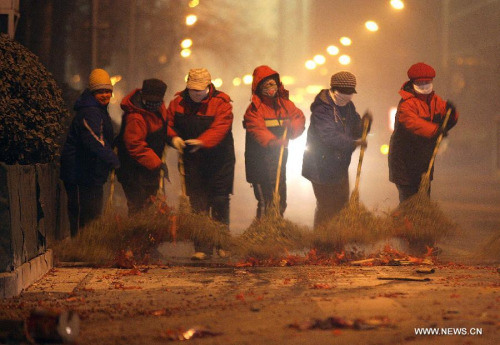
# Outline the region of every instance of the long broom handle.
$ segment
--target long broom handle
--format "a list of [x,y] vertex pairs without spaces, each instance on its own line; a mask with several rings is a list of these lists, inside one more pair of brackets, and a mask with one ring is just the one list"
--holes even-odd
[[[160,169],[159,186],[157,193],[158,194],[166,194],[164,190],[164,173],[163,169]],[[163,150],[161,161],[163,162],[161,163],[166,163],[167,149],[167,145],[165,145],[164,152]]]
[[178,168],[180,175],[181,186],[182,194],[185,198],[186,196],[186,191],[185,174],[184,165],[183,154],[179,152],[178,155]]
[[285,129],[282,137],[283,141],[283,142],[280,148],[280,152],[278,164],[276,181],[275,186],[275,196],[276,196],[280,195],[278,193],[280,181],[281,169],[282,164],[283,156],[285,145],[285,139],[286,141],[288,127],[285,127]]
[[[116,174],[115,169],[113,169],[111,170],[110,179],[110,192],[107,201],[106,206],[106,210],[110,210],[112,206],[115,187],[115,178]],[[113,150],[116,155],[118,152],[117,148],[115,146],[115,149]]]
[[116,173],[114,168],[111,172],[110,177],[110,191],[107,202],[107,207],[110,208],[111,208],[113,203],[113,199],[115,187],[115,177]]
[[446,127],[452,111],[451,109],[452,108],[448,109],[444,120],[441,127],[442,130],[439,136],[438,136],[434,150],[430,160],[428,169],[425,176],[427,179],[431,176],[430,175],[434,162],[436,156],[441,142],[444,135],[444,131]]
[[[354,190],[358,191],[359,187],[360,177],[363,158],[366,148],[363,144],[360,149],[359,161],[358,163],[357,172]],[[363,124],[362,141],[365,141],[367,136],[368,129],[369,123],[369,119],[364,117]]]

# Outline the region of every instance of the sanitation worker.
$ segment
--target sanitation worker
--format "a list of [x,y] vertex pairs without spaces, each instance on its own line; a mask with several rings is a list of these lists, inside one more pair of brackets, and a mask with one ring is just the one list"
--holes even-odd
[[[437,138],[441,132],[441,126],[449,108],[452,112],[443,134],[447,134],[448,130],[455,126],[459,117],[453,102],[444,100],[434,92],[433,83],[436,73],[433,67],[424,63],[420,62],[411,66],[407,72],[409,80],[404,83],[399,92],[401,99],[399,103],[395,120],[395,128],[390,140],[390,147],[388,159],[389,167],[389,180],[395,184],[398,190],[400,203],[418,192],[422,176],[427,171]],[[433,168],[429,180],[433,179]],[[430,196],[430,183],[428,191]]]
[[[315,228],[333,218],[347,203],[349,199],[349,180],[348,171],[352,154],[357,147],[367,145],[366,140],[362,140],[362,124],[361,117],[357,112],[352,99],[356,91],[356,77],[351,73],[344,70],[331,76],[330,89],[322,89],[311,105],[311,121],[308,129],[306,149],[304,152],[302,174],[305,178],[311,181],[316,200],[316,208],[314,218],[314,224]],[[364,115],[371,126],[372,115],[368,112]]]
[[[286,167],[288,152],[287,146],[289,139],[294,139],[300,136],[305,128],[305,118],[303,113],[289,98],[289,93],[284,87],[277,72],[269,67],[264,65],[256,68],[253,73],[252,94],[251,102],[244,115],[244,126],[246,130],[245,163],[246,176],[247,182],[251,183],[257,203],[256,217],[261,218],[272,204],[276,183],[281,148],[283,147],[283,155],[280,169],[279,192],[279,213],[283,217],[287,204]],[[284,138],[285,128],[287,128],[287,134]]]
[[76,114],[71,123],[65,143],[62,150],[61,159],[60,178],[64,183],[68,199],[68,214],[70,222],[71,237],[76,236],[80,228],[84,226],[101,215],[103,203],[103,186],[107,179],[111,170],[119,167],[119,160],[113,151],[112,145],[114,137],[112,123],[108,111],[108,107],[112,94],[113,87],[108,73],[102,69],[95,69],[90,73],[88,87],[83,92],[75,103],[74,108]]
[[[168,139],[170,144],[177,149],[182,156],[185,170],[185,181],[186,193],[189,198],[191,206],[194,212],[207,212],[213,219],[229,226],[230,199],[233,189],[235,158],[232,130],[233,115],[230,97],[223,92],[217,90],[211,81],[211,76],[208,70],[204,68],[197,68],[189,71],[185,90],[177,93],[167,109],[168,123]],[[210,258],[214,248],[209,244],[195,241],[195,252],[191,259],[202,260]],[[219,256],[223,257],[228,254],[221,248],[216,248]]]
[[160,170],[164,170],[164,176],[168,177],[168,170],[166,164],[161,161],[166,142],[167,126],[167,114],[163,99],[168,86],[162,81],[155,78],[144,80],[141,89],[135,89],[122,100],[121,107],[123,111],[121,129],[116,141],[121,167],[117,171],[117,177],[123,188],[127,201],[129,215],[138,212],[151,201],[151,196],[156,195],[159,187]]

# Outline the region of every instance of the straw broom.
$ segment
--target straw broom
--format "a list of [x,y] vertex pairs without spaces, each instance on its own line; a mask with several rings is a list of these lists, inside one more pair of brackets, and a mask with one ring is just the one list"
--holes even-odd
[[[113,202],[115,187],[115,172],[113,169],[110,175],[110,192],[106,204],[103,216],[90,223],[74,238],[69,242],[64,242],[54,248],[60,260],[69,261],[82,261],[92,264],[107,266],[116,265],[123,267],[123,253],[129,253],[127,259],[128,263],[137,262],[143,262],[147,259],[147,255],[160,243],[171,238],[169,231],[171,221],[169,209],[164,197],[163,182],[164,178],[163,171],[160,172],[160,187],[157,192],[157,196],[154,200],[153,204],[131,217],[123,219],[114,213]],[[164,153],[162,161],[166,160]]]
[[283,143],[280,148],[273,199],[272,204],[266,209],[266,213],[261,219],[255,219],[247,230],[237,238],[233,240],[233,244],[232,253],[244,257],[252,257],[260,259],[265,259],[279,257],[285,255],[289,250],[302,249],[306,246],[306,229],[295,224],[283,218],[280,212],[280,201],[279,188],[285,143],[287,136],[288,129],[286,126],[282,135]]
[[444,136],[444,132],[446,128],[452,109],[448,109],[444,120],[441,127],[441,132],[438,137],[431,157],[428,168],[426,173],[422,175],[421,182],[419,188],[418,194],[419,198],[428,197],[428,192],[430,184],[430,175],[434,164],[435,158],[438,152],[440,144]]
[[[350,199],[346,207],[341,210],[333,219],[314,230],[313,237],[313,242],[316,249],[326,252],[342,251],[347,243],[363,243],[372,242],[382,239],[385,235],[387,226],[387,222],[383,219],[375,216],[362,205],[359,200],[359,187],[362,164],[366,147],[361,145],[355,184]],[[370,118],[363,116],[363,127],[361,139],[365,141],[367,137]]]
[[441,132],[437,139],[426,173],[422,174],[418,192],[413,196],[401,203],[393,214],[394,219],[396,222],[395,230],[397,235],[402,235],[408,239],[410,245],[410,249],[416,253],[423,253],[430,250],[430,246],[434,246],[437,240],[448,234],[455,226],[443,213],[436,202],[431,201],[428,194],[430,186],[430,176],[439,147],[444,135],[445,130],[451,114],[451,109],[448,109],[441,127]]
[[110,174],[110,191],[104,207],[103,215],[97,219],[88,224],[78,232],[77,236],[73,238],[64,240],[54,246],[54,250],[57,257],[60,261],[82,261],[91,264],[108,264],[112,262],[116,253],[109,250],[109,244],[113,243],[112,233],[118,228],[116,221],[117,218],[114,212],[113,201],[115,186],[115,170],[113,169]]
[[180,176],[181,188],[181,195],[179,203],[177,215],[175,216],[176,228],[180,237],[191,240],[213,245],[215,247],[227,247],[230,240],[230,236],[226,225],[214,220],[207,213],[195,213],[192,210],[187,192],[185,177],[185,170],[183,153],[179,152],[178,155],[178,168]]

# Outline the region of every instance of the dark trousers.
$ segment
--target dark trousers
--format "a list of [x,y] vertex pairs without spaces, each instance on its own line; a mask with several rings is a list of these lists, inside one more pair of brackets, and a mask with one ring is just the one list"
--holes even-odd
[[[189,196],[190,202],[193,212],[200,213],[205,213],[215,220],[226,225],[229,231],[230,213],[230,195],[209,195],[205,193],[196,193],[196,194]],[[194,240],[195,252],[202,252],[211,255],[213,251],[213,245]]]
[[330,220],[342,210],[342,209],[347,203],[349,199],[349,181],[347,177],[337,184],[320,184],[312,183],[313,189],[316,199],[316,207],[314,219],[314,226],[315,228],[324,223]]
[[142,183],[141,184],[142,180],[134,180],[132,179],[122,183],[122,187],[127,200],[128,212],[129,216],[140,211],[147,205],[150,200],[151,196],[156,195],[159,187],[159,183],[158,179],[152,179],[146,183]]
[[93,220],[101,216],[103,204],[103,185],[95,186],[87,186],[74,184],[65,182],[64,183],[68,199],[68,214],[70,222],[70,229],[72,237],[76,236],[79,231],[79,229],[83,227]]
[[[252,184],[255,197],[258,203],[257,206],[256,217],[260,218],[264,216],[269,208],[273,206],[273,200],[275,188],[275,183],[264,183],[256,184]],[[287,190],[286,181],[281,181],[278,192],[280,197],[279,211],[282,217],[287,207]]]
[[[414,195],[417,194],[420,186],[420,184],[408,185],[402,185],[396,184],[398,191],[400,204]],[[427,193],[430,198],[430,192],[431,188],[429,182],[429,188],[427,192]]]

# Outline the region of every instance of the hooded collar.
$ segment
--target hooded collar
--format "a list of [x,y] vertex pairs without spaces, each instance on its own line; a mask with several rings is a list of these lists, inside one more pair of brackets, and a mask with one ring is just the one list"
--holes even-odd
[[259,85],[262,80],[266,78],[271,76],[275,76],[277,80],[278,88],[278,92],[276,97],[279,98],[289,100],[289,92],[284,87],[280,79],[279,73],[269,67],[270,66],[262,65],[255,68],[253,73],[252,92],[252,103],[257,107],[262,103],[269,103],[267,102],[263,102],[263,99],[257,94],[257,90]]
[[97,100],[89,89],[85,89],[84,91],[77,100],[74,105],[74,110],[77,111],[80,109],[88,107],[98,107],[106,110],[107,109],[107,105],[105,106],[101,105]]

